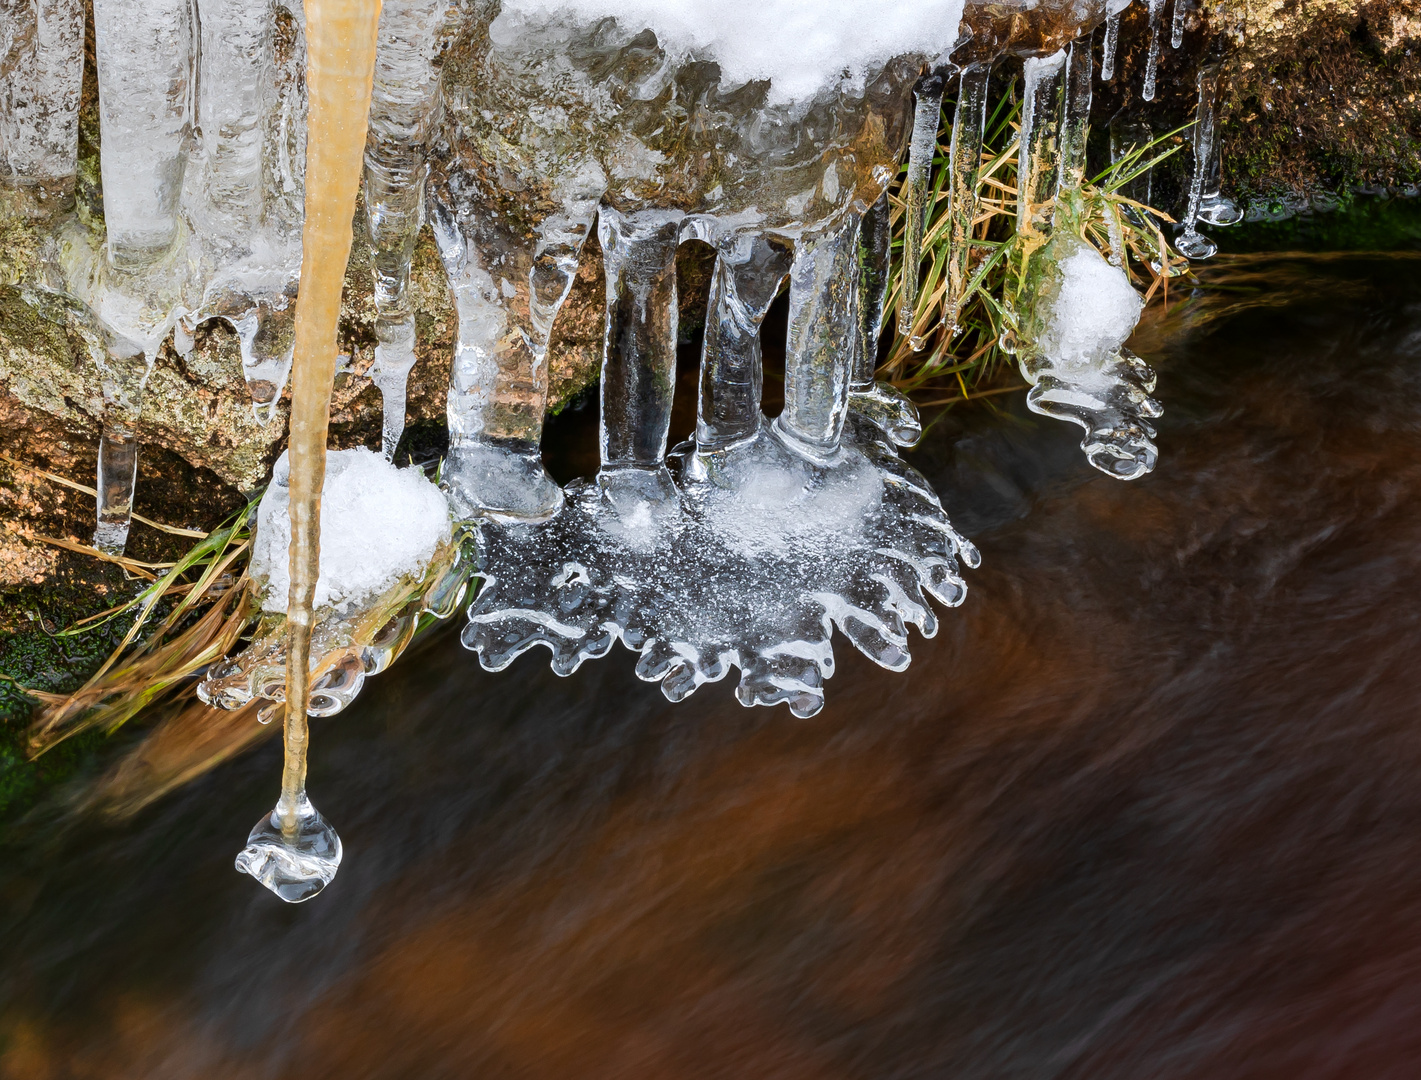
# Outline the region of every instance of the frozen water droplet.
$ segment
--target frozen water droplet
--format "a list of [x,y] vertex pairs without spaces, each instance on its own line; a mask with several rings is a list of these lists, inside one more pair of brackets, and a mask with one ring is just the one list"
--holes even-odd
[[[236,858],[236,869],[255,878],[280,898],[289,903],[299,903],[316,895],[326,887],[337,873],[343,854],[342,843],[334,828],[320,815],[302,791],[292,814],[288,815],[282,803],[258,822],[249,835],[247,845]],[[294,827],[283,828],[284,823]]]

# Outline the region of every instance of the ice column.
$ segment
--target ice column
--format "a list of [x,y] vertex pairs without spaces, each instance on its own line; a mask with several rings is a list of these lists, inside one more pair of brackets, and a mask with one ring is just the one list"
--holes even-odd
[[1084,183],[1091,106],[1093,65],[1090,35],[1074,41],[1069,48],[1064,106],[1064,119],[1060,139],[1060,174],[1058,184],[1058,190],[1077,189]]
[[101,129],[101,167],[110,265],[119,270],[141,271],[168,254],[179,232],[178,204],[181,193],[192,112],[193,69],[191,0],[95,0],[94,7]]
[[1202,175],[1202,180],[1197,219],[1210,225],[1225,226],[1236,224],[1242,219],[1243,213],[1236,203],[1221,193],[1221,141],[1219,137],[1217,111],[1221,65],[1216,62],[1202,66],[1199,73],[1199,97],[1195,138],[1195,169]]
[[963,70],[960,77],[958,99],[954,115],[949,155],[950,211],[952,217],[945,305],[945,319],[952,333],[956,332],[968,280],[973,229],[978,207],[976,182],[981,160],[981,149],[986,119],[987,88],[991,64],[983,63]]
[[105,323],[118,324],[123,335],[103,333],[107,356],[103,363],[104,419],[99,448],[98,519],[94,543],[102,550],[120,552],[126,541],[131,512],[137,453],[134,431],[142,406],[142,393],[158,347],[169,326],[170,315],[160,297],[171,285],[170,257],[181,228],[178,211],[191,126],[194,63],[191,7],[188,0],[158,0],[136,3],[119,0],[96,0],[94,5],[102,144],[101,155],[109,273],[101,272]]
[[77,149],[77,120],[83,68],[84,26],[83,7],[79,0],[0,0],[0,107],[0,164],[13,182],[33,190],[41,201],[57,200],[62,205],[72,193]]
[[1050,220],[1049,205],[1055,193],[1061,134],[1061,113],[1060,98],[1067,57],[1065,49],[1045,57],[1027,59],[1024,63],[1025,84],[1023,113],[1020,132],[1018,183],[1018,232],[1023,234],[1044,232]]
[[696,443],[702,455],[738,445],[758,434],[761,423],[762,369],[760,327],[791,265],[792,253],[787,246],[760,235],[741,235],[723,246],[716,263],[708,304],[709,308],[701,358]]
[[857,302],[858,311],[849,399],[850,409],[876,425],[898,446],[912,446],[921,438],[922,428],[916,408],[908,398],[888,384],[878,383],[875,378],[878,346],[882,330],[891,259],[891,221],[888,197],[885,191],[863,216],[857,244],[858,274]]
[[264,160],[265,123],[275,102],[277,77],[273,43],[276,10],[268,0],[199,0],[201,52],[198,68],[197,116],[203,151],[203,193],[197,225],[214,268],[199,308],[179,324],[178,348],[185,349],[198,322],[217,317],[230,324],[238,336],[245,380],[257,416],[270,420],[290,370],[297,257],[295,241],[283,245],[269,205]]
[[[1233,224],[1240,218],[1236,207],[1219,193],[1220,165],[1217,132],[1217,106],[1219,65],[1211,64],[1201,67],[1198,77],[1198,109],[1193,134],[1194,165],[1191,179],[1188,203],[1181,233],[1175,242],[1176,249],[1190,259],[1206,259],[1217,253],[1217,244],[1196,230],[1198,220],[1212,221],[1217,224]],[[1204,213],[1206,188],[1210,189],[1208,206],[1209,216]]]
[[835,457],[844,425],[856,337],[859,332],[855,312],[857,305],[859,216],[851,212],[819,234],[803,238],[796,251],[791,274],[785,372],[785,406],[774,425],[792,446],[812,459],[825,463]]
[[1185,27],[1185,16],[1186,12],[1185,5],[1186,0],[1174,0],[1171,45],[1172,49],[1178,49],[1182,46]]
[[1155,98],[1158,67],[1161,49],[1162,18],[1165,0],[1149,0],[1148,9],[1150,34],[1142,94],[1143,101],[1151,101]]
[[908,338],[914,351],[923,349],[923,339],[914,333],[915,312],[919,288],[919,277],[928,207],[931,164],[936,152],[945,79],[936,72],[922,76],[914,90],[915,109],[905,184],[906,198],[898,325],[898,332]]
[[1120,13],[1112,13],[1107,16],[1105,24],[1105,30],[1102,54],[1101,79],[1107,82],[1113,79],[1118,46],[1119,32],[1122,17]]
[[674,390],[678,320],[675,260],[682,214],[651,210],[625,216],[606,204],[599,213],[598,235],[602,246],[606,291],[600,430],[601,468],[597,483],[618,513],[678,504],[678,496],[665,463]]
[[449,0],[405,0],[383,6],[364,172],[364,197],[371,244],[377,314],[375,362],[370,375],[381,391],[383,402],[383,447],[386,458],[392,458],[404,428],[408,375],[415,362],[415,325],[408,290],[411,261],[424,216],[424,190],[427,173],[426,146],[439,112],[440,55],[445,44]]
[[578,255],[596,203],[581,209],[587,218],[570,217],[545,220],[539,237],[512,233],[498,215],[480,210],[464,219],[443,199],[430,201],[431,224],[450,283],[459,322],[447,406],[451,444],[442,481],[456,515],[466,519],[485,513],[538,521],[557,513],[564,496],[542,466],[540,447],[548,388],[547,349],[552,323],[575,278]]

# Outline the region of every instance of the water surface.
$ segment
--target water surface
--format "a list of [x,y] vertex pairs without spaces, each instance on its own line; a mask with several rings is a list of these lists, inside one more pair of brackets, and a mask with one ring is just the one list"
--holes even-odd
[[1421,260],[1338,257],[1241,261],[1216,272],[1230,288],[1141,341],[1161,369],[1161,468],[1128,486],[1088,469],[1068,428],[1027,414],[1017,394],[1001,413],[950,413],[914,457],[984,557],[967,599],[901,676],[878,670],[843,645],[825,711],[810,721],[736,705],[728,681],[675,706],[634,677],[625,651],[559,680],[539,650],[491,676],[445,632],[371,683],[351,711],[315,726],[310,791],[346,841],[346,864],[317,901],[289,908],[232,870],[234,853],[277,792],[280,749],[274,742],[211,773],[121,826],[84,825],[11,841],[0,869],[0,1077],[584,1078],[1410,1078],[1421,1072],[1421,370]]

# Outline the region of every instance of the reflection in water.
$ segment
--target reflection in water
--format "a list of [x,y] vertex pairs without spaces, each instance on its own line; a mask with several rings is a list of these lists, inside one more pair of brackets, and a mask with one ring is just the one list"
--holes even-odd
[[353,856],[320,904],[293,908],[241,886],[229,866],[234,825],[262,812],[279,747],[268,743],[109,831],[85,827],[11,845],[0,870],[0,1077],[1123,1077],[1405,1077],[1421,1058],[1421,763],[1415,688],[1421,645],[1421,262],[1329,260],[1309,291],[1238,306],[1153,350],[1172,409],[1160,425],[1170,467],[1127,488],[1089,470],[1066,429],[1026,414],[950,416],[912,457],[985,555],[971,595],[899,677],[846,654],[827,708],[812,721],[737,706],[725,685],[673,706],[622,663],[600,662],[559,680],[538,655],[489,676],[446,634],[423,645],[320,732],[313,777]]

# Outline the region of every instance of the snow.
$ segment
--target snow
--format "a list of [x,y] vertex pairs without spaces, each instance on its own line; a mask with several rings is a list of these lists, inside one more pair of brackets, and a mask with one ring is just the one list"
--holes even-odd
[[[416,468],[400,469],[369,449],[362,448],[329,452],[322,498],[320,529],[320,574],[315,596],[315,608],[334,607],[343,611],[383,593],[402,577],[422,574],[438,547],[452,536],[447,502],[437,487]],[[285,613],[290,585],[288,555],[290,532],[288,509],[289,461],[285,452],[275,466],[273,480],[260,505],[251,568],[252,577],[263,584],[262,610]]]
[[1080,365],[1095,362],[1116,353],[1133,331],[1144,303],[1121,269],[1113,266],[1092,246],[1082,241],[1058,264],[1061,280],[1059,290],[1051,300],[1039,344],[1043,353],[1057,363]]
[[770,102],[777,103],[805,100],[846,75],[856,82],[894,56],[917,53],[935,59],[955,45],[964,5],[963,0],[908,0],[887,5],[880,0],[839,0],[831,5],[817,0],[505,0],[501,15],[490,30],[495,41],[516,36],[519,23],[537,24],[561,14],[587,24],[612,16],[627,30],[651,29],[668,54],[712,60],[720,64],[723,86],[732,87],[754,80],[770,80]]

